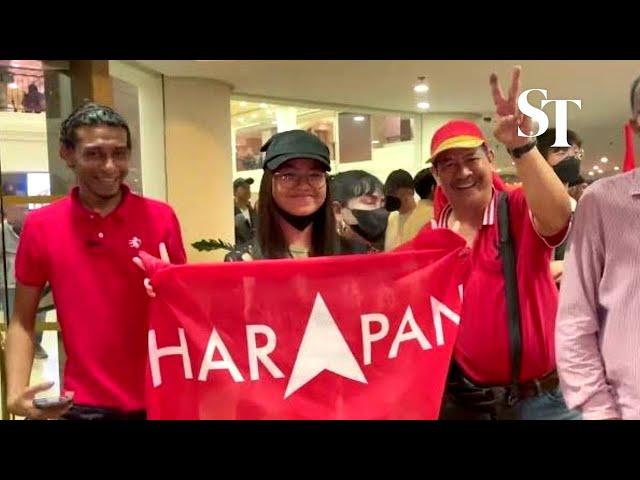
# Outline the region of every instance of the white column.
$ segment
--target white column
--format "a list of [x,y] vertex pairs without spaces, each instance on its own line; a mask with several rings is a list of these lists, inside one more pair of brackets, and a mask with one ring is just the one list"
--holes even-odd
[[277,131],[280,132],[297,129],[297,109],[294,107],[276,107],[275,113],[277,124]]
[[164,87],[165,99],[165,124],[168,201],[175,209],[182,226],[183,238],[189,261],[205,261],[222,260],[226,251],[198,252],[190,244],[201,239],[218,238],[230,243],[234,243],[233,200],[232,183],[233,179],[230,101],[231,86],[221,82],[207,79],[165,77]]

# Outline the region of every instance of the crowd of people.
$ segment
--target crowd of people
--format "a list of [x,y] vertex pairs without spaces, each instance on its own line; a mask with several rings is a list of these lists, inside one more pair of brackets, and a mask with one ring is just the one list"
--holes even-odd
[[[432,166],[413,175],[403,170],[393,171],[384,182],[362,169],[331,174],[330,150],[317,136],[299,129],[277,133],[263,145],[262,176],[256,205],[251,205],[251,179],[239,178],[234,181],[235,247],[225,258],[226,262],[358,254],[378,255],[399,248],[421,248],[421,232],[441,228],[452,229],[465,240],[472,268],[464,290],[460,326],[442,406],[441,419],[640,419],[640,363],[637,355],[640,333],[634,314],[638,270],[633,257],[640,178],[636,171],[604,179],[589,187],[580,175],[582,141],[575,132],[568,132],[569,147],[554,147],[553,129],[538,137],[519,136],[518,131],[531,132],[531,120],[517,109],[521,70],[515,67],[506,95],[494,74],[489,80],[495,111],[494,138],[509,151],[521,183],[517,189],[506,185],[495,170],[495,153],[479,126],[467,120],[451,120],[434,132],[428,160]],[[131,134],[125,120],[109,107],[88,103],[75,110],[61,126],[60,153],[77,177],[77,185],[67,198],[31,213],[22,227],[15,265],[16,289],[6,348],[9,410],[27,418],[144,419],[144,382],[147,340],[144,320],[153,286],[140,276],[141,260],[131,262],[132,252],[143,250],[172,263],[186,263],[178,219],[169,205],[133,194],[124,184],[131,152]],[[34,405],[34,396],[52,387],[50,383],[29,386],[36,310],[45,285],[52,287],[67,356],[64,400],[45,409]],[[632,127],[640,133],[640,88],[635,81],[631,92]]]

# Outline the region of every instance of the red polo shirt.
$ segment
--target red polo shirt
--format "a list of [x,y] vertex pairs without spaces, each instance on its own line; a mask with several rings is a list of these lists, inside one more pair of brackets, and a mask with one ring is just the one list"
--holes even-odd
[[77,187],[64,199],[29,213],[23,227],[16,259],[16,278],[21,284],[40,287],[49,281],[53,293],[67,358],[64,374],[64,390],[75,391],[74,403],[86,405],[115,408],[128,411],[144,409],[144,383],[147,352],[147,311],[149,299],[142,284],[144,275],[131,260],[141,249],[159,257],[158,243],[165,242],[172,263],[186,263],[186,258],[178,221],[171,207],[164,203],[135,195],[125,185],[123,199],[115,211],[104,217],[85,209],[79,201]]
[[[488,385],[506,385],[512,382],[512,374],[503,267],[498,248],[498,229],[497,196],[495,190],[491,201],[484,211],[483,223],[478,232],[471,249],[472,270],[464,291],[460,326],[454,357],[468,378],[479,384]],[[553,249],[565,239],[570,225],[552,238],[545,238],[537,233],[522,188],[507,192],[511,230],[515,246],[521,319],[522,345],[521,382],[542,377],[555,369],[554,339],[555,318],[558,302],[558,293],[549,266]],[[442,211],[438,219],[438,227],[446,226],[451,212],[451,206],[447,205]]]

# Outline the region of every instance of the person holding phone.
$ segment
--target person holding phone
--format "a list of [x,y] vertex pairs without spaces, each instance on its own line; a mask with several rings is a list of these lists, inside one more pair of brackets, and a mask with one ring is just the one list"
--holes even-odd
[[[126,121],[109,107],[88,102],[78,108],[62,123],[60,137],[60,155],[76,175],[77,185],[66,198],[29,213],[24,223],[15,263],[16,293],[6,341],[7,393],[9,411],[15,415],[35,419],[145,419],[144,384],[147,351],[147,312],[149,299],[145,294],[140,275],[131,258],[143,248],[148,250],[164,242],[172,263],[185,263],[186,259],[178,221],[172,208],[164,203],[135,195],[124,183],[131,157],[131,133]],[[62,397],[35,398],[51,388],[54,382],[28,386],[34,354],[33,336],[36,311],[43,287],[47,282],[51,285],[67,358]]]

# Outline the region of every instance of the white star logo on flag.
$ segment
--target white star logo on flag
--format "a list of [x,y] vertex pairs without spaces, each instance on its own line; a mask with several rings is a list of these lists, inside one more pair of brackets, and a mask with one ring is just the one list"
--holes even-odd
[[341,376],[363,383],[367,383],[366,378],[319,292],[316,297],[285,393],[284,398],[288,397],[325,370],[333,372]]

